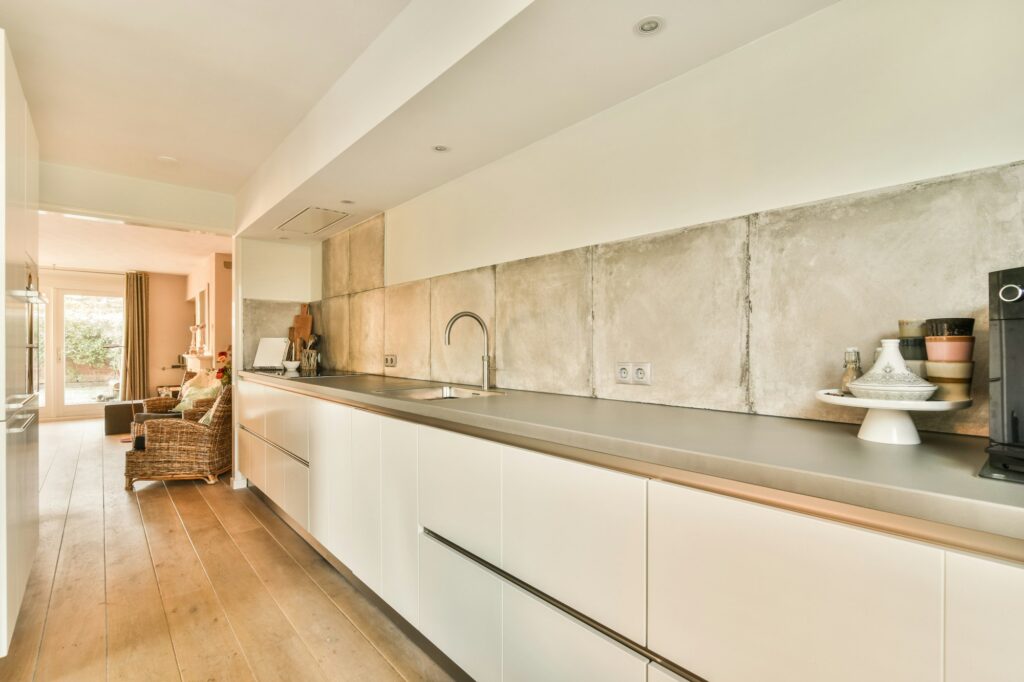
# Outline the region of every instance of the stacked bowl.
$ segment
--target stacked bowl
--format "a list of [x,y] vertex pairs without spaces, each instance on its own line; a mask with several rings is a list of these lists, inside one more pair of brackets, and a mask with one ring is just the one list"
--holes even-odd
[[939,387],[934,396],[936,400],[954,401],[970,399],[971,383],[974,366],[972,359],[975,340],[973,335],[974,318],[936,318],[925,321],[926,336],[925,341],[927,357],[926,366],[927,380]]
[[926,359],[926,345],[925,341],[927,320],[919,319],[900,319],[899,324],[899,350],[909,370],[913,373],[923,378],[926,373],[925,363]]

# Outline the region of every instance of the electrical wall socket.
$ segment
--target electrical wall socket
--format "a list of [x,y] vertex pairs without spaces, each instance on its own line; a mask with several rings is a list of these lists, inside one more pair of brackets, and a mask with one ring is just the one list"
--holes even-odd
[[615,373],[616,383],[621,384],[629,384],[633,383],[633,363],[626,363],[620,362],[615,364]]
[[633,363],[633,370],[632,379],[634,384],[647,385],[651,385],[652,381],[652,365],[648,362],[643,363]]
[[384,354],[384,367],[397,367],[397,355],[391,354]]
[[615,365],[615,375],[616,383],[621,384],[651,385],[652,381],[652,364],[648,362],[641,363],[617,362]]

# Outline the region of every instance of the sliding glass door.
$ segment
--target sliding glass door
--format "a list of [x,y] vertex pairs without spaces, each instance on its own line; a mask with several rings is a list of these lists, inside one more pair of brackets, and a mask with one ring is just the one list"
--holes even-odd
[[124,293],[56,289],[51,299],[52,317],[52,333],[46,338],[52,345],[52,363],[47,363],[49,379],[46,383],[45,413],[52,418],[101,416],[104,403],[119,400],[124,324]]

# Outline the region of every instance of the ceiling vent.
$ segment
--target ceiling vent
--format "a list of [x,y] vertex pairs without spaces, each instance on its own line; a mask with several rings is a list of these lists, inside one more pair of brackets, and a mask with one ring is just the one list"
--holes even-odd
[[289,233],[309,236],[317,234],[351,215],[349,213],[314,207],[309,207],[299,213],[275,228],[275,230]]

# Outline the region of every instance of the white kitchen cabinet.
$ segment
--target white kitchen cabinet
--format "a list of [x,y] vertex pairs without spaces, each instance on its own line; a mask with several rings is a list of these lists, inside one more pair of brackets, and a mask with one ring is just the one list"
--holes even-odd
[[235,441],[236,461],[234,467],[234,472],[248,478],[250,470],[250,458],[249,435],[243,430],[239,429],[236,434]]
[[586,680],[590,682],[645,682],[648,660],[524,591],[508,583],[502,583],[502,682],[559,682],[565,680]]
[[351,428],[351,485],[349,495],[352,503],[351,514],[352,519],[349,556],[342,560],[366,585],[379,594],[381,582],[381,561],[380,552],[381,530],[380,498],[381,436],[381,416],[360,410],[353,410]]
[[714,682],[821,682],[862,682],[867,679],[894,682],[939,682],[942,671],[942,550],[819,519],[670,484],[649,482],[649,603],[648,647],[678,664]]
[[472,553],[496,565],[500,565],[500,487],[501,447],[495,443],[437,429],[420,426],[419,431],[419,511],[420,525],[433,531]]
[[351,513],[351,500],[349,492],[351,485],[351,408],[324,400],[314,400],[310,402],[309,425],[310,487],[310,532],[329,551],[342,562],[346,561]]
[[315,399],[280,389],[265,387],[263,394],[266,416],[266,439],[283,449],[296,455],[301,459],[308,461],[308,416],[311,402]]
[[502,569],[636,642],[644,644],[646,631],[646,479],[543,454],[502,447],[501,519]]
[[680,677],[661,666],[655,663],[648,664],[647,678],[647,682],[687,682],[684,678]]
[[501,680],[501,582],[499,578],[431,538],[420,534],[420,631],[474,679],[480,682]]
[[239,418],[239,424],[254,433],[265,436],[266,432],[265,425],[265,390],[263,386],[252,381],[241,379],[235,385],[237,406]]
[[409,622],[416,626],[418,619],[418,539],[419,533],[417,501],[417,428],[412,423],[381,417],[381,597]]
[[266,466],[265,486],[261,489],[272,501],[280,507],[284,508],[285,484],[285,461],[288,457],[278,448],[270,444],[265,444]]
[[301,528],[308,530],[309,502],[309,469],[307,464],[286,454],[283,461],[284,475],[284,492],[282,508]]
[[945,682],[1018,682],[1024,678],[1024,666],[1020,659],[1020,647],[1017,642],[1024,631],[1024,565],[1011,564],[947,551],[946,560]]

